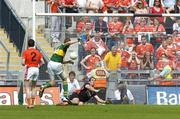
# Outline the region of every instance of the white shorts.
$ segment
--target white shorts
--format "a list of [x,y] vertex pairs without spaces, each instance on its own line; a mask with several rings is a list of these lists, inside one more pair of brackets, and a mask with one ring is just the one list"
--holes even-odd
[[39,74],[39,68],[37,67],[29,67],[31,68],[27,68],[27,75],[25,79],[26,80],[28,80],[37,81]]
[[63,73],[63,68],[62,64],[58,62],[51,61],[49,62],[47,68],[48,66],[48,72],[51,77],[51,79],[55,79],[54,78],[56,74],[57,76]]

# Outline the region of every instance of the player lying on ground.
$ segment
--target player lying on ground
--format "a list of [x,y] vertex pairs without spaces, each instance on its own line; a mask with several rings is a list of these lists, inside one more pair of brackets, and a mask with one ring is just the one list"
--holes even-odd
[[66,105],[70,104],[75,105],[82,105],[88,101],[93,97],[96,99],[97,103],[104,104],[108,103],[108,101],[105,101],[100,98],[99,98],[97,94],[100,90],[95,89],[94,87],[95,81],[96,79],[93,77],[91,77],[87,83],[85,83],[79,92],[75,92],[71,95],[68,97],[68,101],[67,102],[63,102],[57,105]]

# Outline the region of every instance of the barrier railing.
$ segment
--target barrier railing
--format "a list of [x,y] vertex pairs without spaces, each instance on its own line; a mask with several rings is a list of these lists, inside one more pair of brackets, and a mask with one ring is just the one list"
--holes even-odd
[[8,48],[1,42],[3,41],[0,41],[0,44],[6,52],[7,53],[7,57],[6,66],[7,77],[9,76],[8,73],[9,75],[8,71],[9,73],[9,68],[10,56],[10,52]]
[[23,23],[19,17],[18,16],[16,12],[13,8],[12,6],[8,0],[1,0],[1,27],[5,29],[6,33],[7,32],[10,39],[16,46],[19,51],[19,53],[21,53],[24,40],[25,36],[25,27]]

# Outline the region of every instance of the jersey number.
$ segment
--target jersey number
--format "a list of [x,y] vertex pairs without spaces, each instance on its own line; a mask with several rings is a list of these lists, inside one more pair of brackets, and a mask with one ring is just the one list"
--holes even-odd
[[31,52],[32,59],[30,60],[33,62],[37,60],[35,59],[36,57],[36,53],[35,52]]

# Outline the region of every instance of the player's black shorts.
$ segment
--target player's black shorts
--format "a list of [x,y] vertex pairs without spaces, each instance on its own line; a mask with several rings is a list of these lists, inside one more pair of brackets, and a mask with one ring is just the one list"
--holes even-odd
[[75,93],[72,93],[69,97],[70,101],[71,100],[75,98],[79,98],[77,93],[73,92]]

